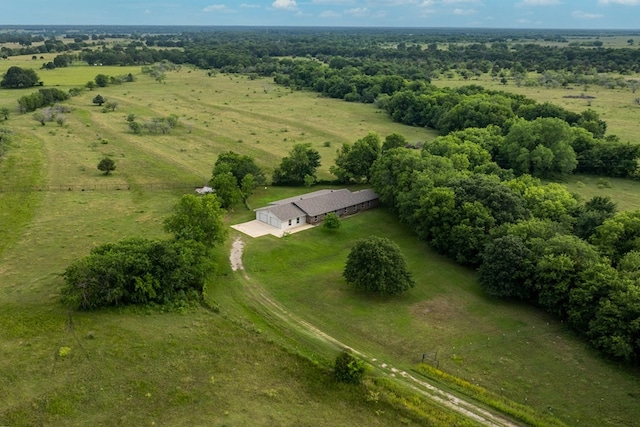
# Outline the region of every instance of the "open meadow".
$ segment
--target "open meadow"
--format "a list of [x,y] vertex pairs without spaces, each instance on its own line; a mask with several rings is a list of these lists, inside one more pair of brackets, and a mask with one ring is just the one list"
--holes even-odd
[[[211,75],[189,66],[169,73],[162,84],[135,67],[74,67],[37,71],[47,87],[65,89],[80,87],[100,73],[114,76],[132,73],[137,81],[86,91],[64,103],[73,109],[64,123],[40,125],[30,114],[18,115],[16,99],[35,90],[0,90],[0,106],[13,108],[6,125],[14,131],[13,143],[0,165],[0,397],[0,425],[283,425],[418,425],[396,409],[352,387],[336,384],[326,372],[298,354],[314,354],[323,366],[335,355],[330,348],[298,349],[292,336],[260,319],[243,298],[241,273],[232,272],[227,258],[232,239],[240,236],[246,243],[244,260],[248,275],[289,310],[342,341],[392,361],[402,369],[411,370],[426,354],[437,358],[441,370],[573,425],[628,426],[640,420],[640,378],[636,371],[606,361],[560,323],[535,308],[483,295],[472,272],[438,255],[416,239],[383,208],[345,219],[334,233],[319,227],[283,238],[265,237],[253,239],[233,233],[225,245],[217,250],[219,265],[206,297],[215,310],[199,308],[167,313],[152,309],[127,309],[69,313],[58,301],[64,268],[96,246],[130,236],[163,237],[162,222],[180,196],[207,182],[218,154],[229,150],[253,156],[269,175],[294,144],[307,141],[322,155],[319,179],[330,179],[329,168],[341,143],[355,141],[373,130],[383,137],[396,131],[412,142],[434,138],[434,131],[396,124],[374,106],[318,97],[314,92],[293,92],[266,79],[221,74]],[[373,298],[352,291],[341,277],[345,259],[355,240],[373,233],[393,239],[402,249],[416,280],[416,288],[397,298]],[[569,187],[585,197],[605,191],[624,209],[640,209],[637,182],[574,177]],[[630,139],[637,124],[637,107],[615,107],[615,96],[603,89],[591,108],[600,108],[611,132]],[[129,130],[126,118],[131,113],[141,120],[177,114],[181,125],[164,135],[136,135]],[[306,191],[302,189],[267,187],[258,189],[247,203],[253,208]],[[518,88],[510,84],[500,89],[532,91],[526,95],[581,110],[585,106],[563,104],[560,90]],[[254,213],[240,205],[224,219],[229,225],[254,218]],[[41,60],[14,58],[0,62],[0,75],[11,65],[39,67]],[[105,154],[117,161],[114,173],[106,177],[95,167]],[[98,93],[118,105],[115,111],[105,111],[91,101]]]

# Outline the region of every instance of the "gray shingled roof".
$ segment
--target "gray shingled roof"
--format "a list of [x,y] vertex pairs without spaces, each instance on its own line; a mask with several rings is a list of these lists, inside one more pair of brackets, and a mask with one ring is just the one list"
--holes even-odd
[[293,204],[289,203],[287,204],[281,204],[269,206],[264,208],[256,209],[256,211],[267,210],[273,213],[276,217],[282,221],[286,221],[290,219],[307,216],[305,212]]
[[255,210],[269,210],[281,220],[287,220],[306,215],[309,216],[314,216],[336,211],[377,199],[378,195],[370,189],[360,190],[353,193],[347,189],[341,189],[337,190],[322,190],[272,202],[266,207]]
[[275,201],[269,203],[269,205],[279,205],[291,203],[298,201],[302,199],[307,199],[312,198],[329,193],[335,190],[326,189],[322,189],[324,190],[320,190],[292,197]]

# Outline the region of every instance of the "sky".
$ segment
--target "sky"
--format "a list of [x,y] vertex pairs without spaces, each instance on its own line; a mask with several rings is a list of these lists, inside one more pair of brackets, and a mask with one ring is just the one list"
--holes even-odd
[[640,0],[243,0],[239,1],[223,0],[102,0],[0,0],[0,25],[209,25],[280,26],[433,27],[593,29],[640,29]]

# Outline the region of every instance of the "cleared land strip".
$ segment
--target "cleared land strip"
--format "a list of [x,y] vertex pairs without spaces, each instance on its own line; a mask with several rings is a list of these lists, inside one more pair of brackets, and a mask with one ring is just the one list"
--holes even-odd
[[269,317],[282,323],[291,328],[339,349],[349,349],[363,359],[368,361],[376,370],[408,386],[423,396],[434,401],[443,406],[483,425],[495,427],[516,427],[520,425],[502,415],[488,411],[472,402],[450,393],[424,380],[396,368],[392,365],[352,347],[340,341],[317,328],[303,319],[290,312],[283,306],[271,298],[262,286],[254,281],[246,274],[242,261],[242,255],[245,243],[238,237],[233,243],[230,255],[230,260],[233,271],[241,271],[245,280],[247,294],[252,301],[261,305],[266,311]]

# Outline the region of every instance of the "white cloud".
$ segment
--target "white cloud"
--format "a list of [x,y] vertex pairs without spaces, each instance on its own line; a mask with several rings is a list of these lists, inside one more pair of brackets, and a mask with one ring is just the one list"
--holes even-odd
[[442,3],[445,4],[458,4],[465,3],[480,4],[481,2],[481,0],[442,0]]
[[256,9],[261,8],[261,6],[257,4],[250,4],[242,3],[240,6],[240,8],[251,9]]
[[319,14],[320,19],[321,18],[337,18],[341,16],[341,14],[333,11],[324,11]]
[[223,4],[216,4],[214,5],[206,6],[203,10],[203,12],[207,12],[220,11],[226,9],[226,6]]
[[605,16],[602,14],[598,14],[588,13],[580,10],[576,10],[571,13],[571,16],[576,19],[597,19],[602,18]]
[[435,1],[433,0],[425,0],[421,2],[419,6],[422,7],[430,7],[434,5],[435,3]]
[[345,13],[350,15],[355,16],[361,17],[370,15],[369,14],[369,9],[365,7],[361,8],[355,8],[346,10]]
[[352,0],[312,0],[313,5],[314,4],[324,4],[341,5],[352,4],[356,1]]
[[523,0],[515,5],[520,6],[550,6],[559,5],[563,3],[562,1],[558,0]]
[[415,4],[419,1],[415,0],[370,0],[366,3],[373,6],[401,6],[411,4]]
[[604,5],[615,4],[631,6],[640,5],[640,0],[598,0],[598,3]]
[[281,9],[292,10],[297,9],[297,4],[295,0],[276,0],[272,3],[272,7],[277,9]]
[[466,16],[475,14],[477,12],[473,9],[467,9],[455,8],[453,12],[455,15]]

